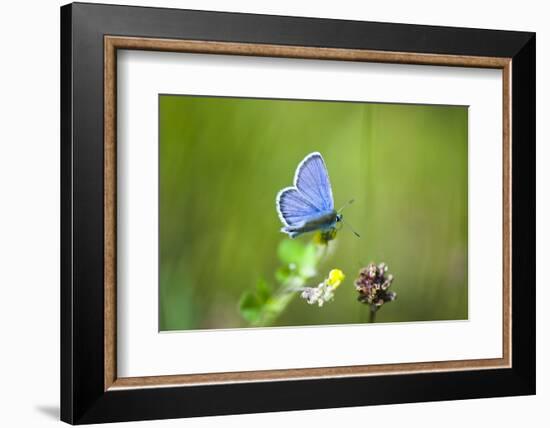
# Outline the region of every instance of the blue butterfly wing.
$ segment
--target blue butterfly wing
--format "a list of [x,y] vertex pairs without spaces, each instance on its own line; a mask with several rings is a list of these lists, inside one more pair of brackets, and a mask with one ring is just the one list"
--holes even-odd
[[294,186],[285,188],[278,193],[276,200],[277,211],[281,220],[285,226],[281,230],[293,238],[301,234],[322,227],[317,222],[324,218],[334,210],[332,191],[325,163],[320,153],[314,152],[305,157],[297,167],[294,179]]
[[319,210],[307,197],[294,187],[287,187],[279,192],[276,199],[276,204],[278,213],[281,220],[286,226],[295,226],[306,222],[310,219],[319,215]]
[[331,212],[334,208],[334,204],[331,186],[326,166],[323,158],[320,153],[314,152],[305,157],[299,165],[296,171],[294,179],[294,185],[303,196],[320,212]]

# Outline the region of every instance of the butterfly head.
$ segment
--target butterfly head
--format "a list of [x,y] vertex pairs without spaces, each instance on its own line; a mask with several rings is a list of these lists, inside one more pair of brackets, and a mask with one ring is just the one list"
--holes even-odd
[[336,216],[336,221],[337,223],[342,221],[343,219],[343,214],[339,213],[337,213]]

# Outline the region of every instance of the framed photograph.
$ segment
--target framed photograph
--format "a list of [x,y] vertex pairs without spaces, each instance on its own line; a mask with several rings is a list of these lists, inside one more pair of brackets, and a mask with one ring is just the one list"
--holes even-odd
[[61,223],[61,419],[75,424],[535,394],[535,37],[533,33],[75,3],[61,8]]

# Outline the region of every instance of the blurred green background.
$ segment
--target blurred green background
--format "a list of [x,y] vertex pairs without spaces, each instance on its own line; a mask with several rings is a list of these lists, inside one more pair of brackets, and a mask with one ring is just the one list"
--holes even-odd
[[[342,269],[348,277],[336,291],[335,300],[320,308],[295,297],[274,325],[279,326],[351,323],[364,322],[368,306],[358,303],[353,283],[359,269],[371,261],[387,263],[395,279],[391,288],[398,294],[397,301],[386,304],[377,314],[377,322],[467,319],[467,247],[468,107],[231,98],[160,95],[160,183],[159,326],[161,331],[172,330],[243,327],[248,325],[239,314],[238,303],[243,291],[253,288],[260,277],[275,285],[274,274],[278,266],[277,245],[285,238],[275,208],[275,196],[281,188],[291,185],[297,164],[311,151],[321,151],[327,165],[337,209],[353,197],[356,202],[344,210],[344,217],[361,235],[360,240],[344,227],[338,234],[334,253],[320,266],[319,275],[310,285],[317,285],[332,267]],[[297,239],[307,242],[312,238],[306,235]]]

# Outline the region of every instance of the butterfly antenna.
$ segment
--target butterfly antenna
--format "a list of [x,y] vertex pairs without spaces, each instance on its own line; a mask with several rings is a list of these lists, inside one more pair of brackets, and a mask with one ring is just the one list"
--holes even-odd
[[351,199],[343,205],[338,211],[338,213],[341,213],[346,206],[351,205],[354,201],[354,199]]
[[345,222],[342,219],[342,223],[346,225],[358,238],[360,238],[360,234],[354,230],[354,229],[349,223]]

